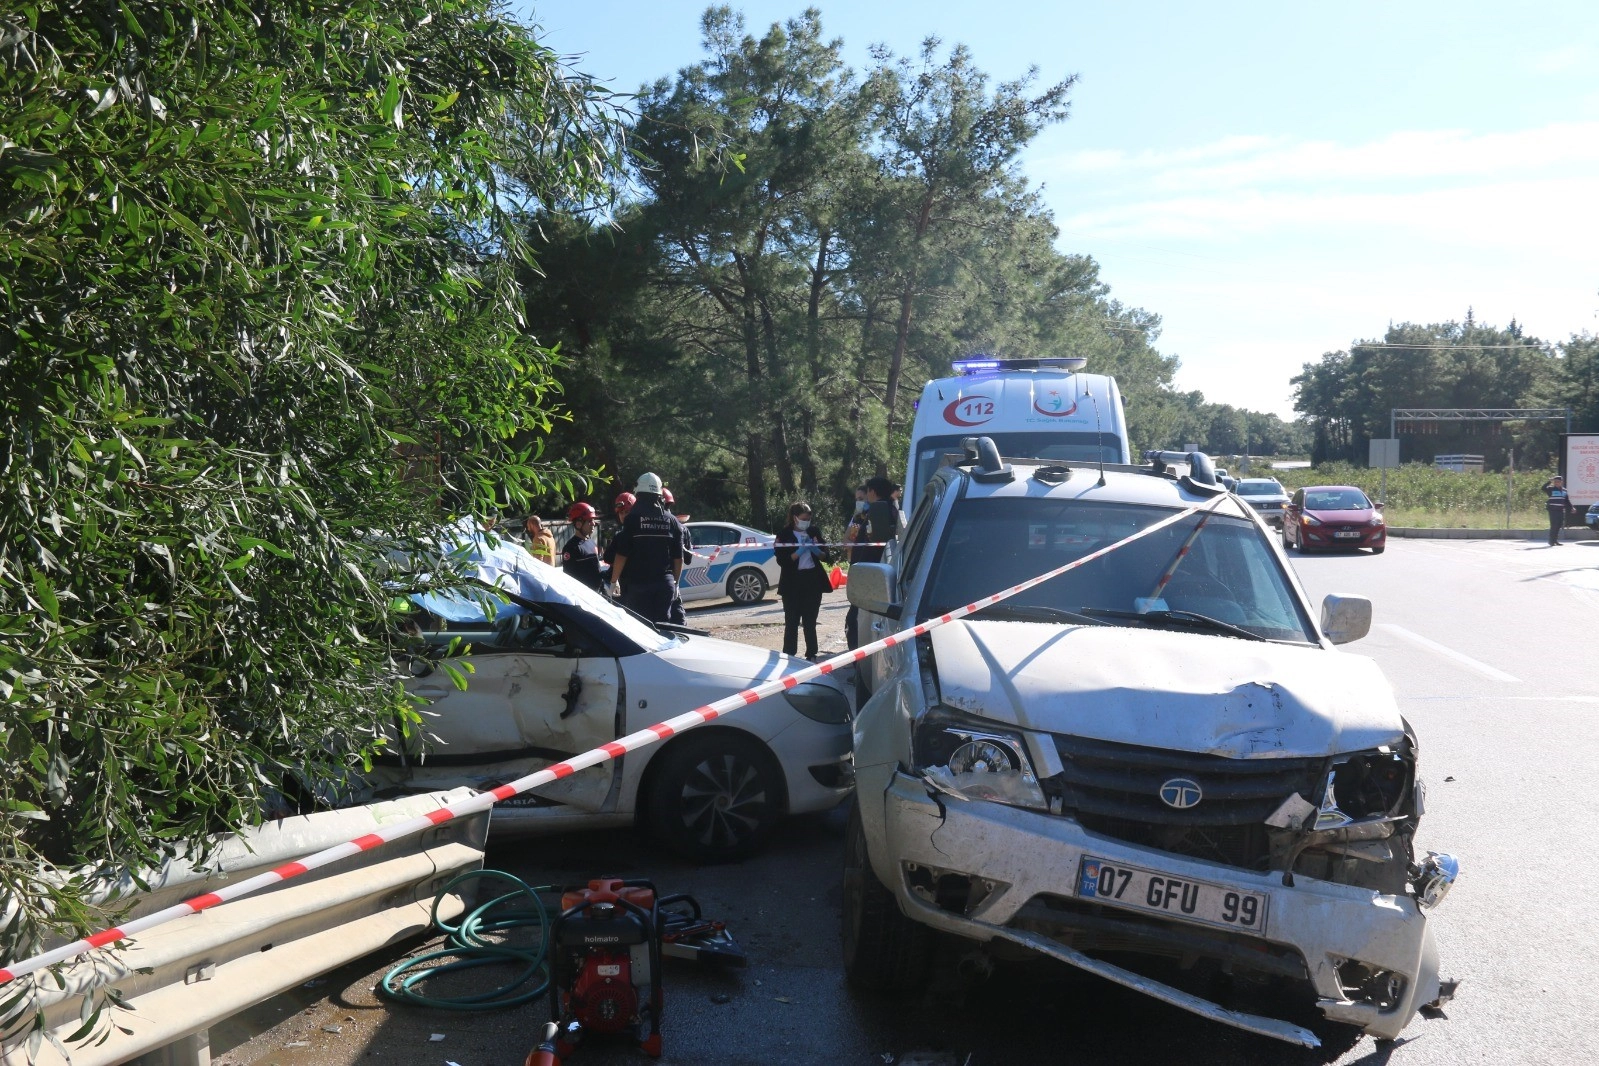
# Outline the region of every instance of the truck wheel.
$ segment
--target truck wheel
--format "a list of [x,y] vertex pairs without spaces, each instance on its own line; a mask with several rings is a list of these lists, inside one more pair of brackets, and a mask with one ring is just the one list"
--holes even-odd
[[639,796],[641,820],[656,839],[674,851],[690,859],[703,862],[727,861],[746,857],[756,851],[774,827],[785,806],[782,771],[769,751],[760,742],[727,729],[688,736],[661,753],[649,768],[649,780]]
[[735,571],[727,580],[727,594],[735,603],[746,606],[758,603],[764,598],[768,585],[765,575],[759,569],[745,567]]
[[857,988],[884,993],[910,993],[926,986],[936,941],[936,932],[903,916],[892,892],[878,880],[869,862],[857,803],[851,807],[846,835],[843,880],[842,937],[844,969],[847,980]]

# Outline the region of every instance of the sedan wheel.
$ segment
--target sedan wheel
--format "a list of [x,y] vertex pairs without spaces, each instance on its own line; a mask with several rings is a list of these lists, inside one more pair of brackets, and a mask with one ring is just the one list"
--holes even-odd
[[742,858],[754,852],[770,832],[784,806],[781,770],[769,752],[758,742],[727,732],[688,737],[657,757],[646,793],[641,796],[643,820],[655,837],[676,852],[699,861],[722,861]]
[[768,585],[764,574],[756,569],[745,567],[734,572],[727,581],[727,595],[736,603],[743,605],[751,605],[759,602],[764,598]]

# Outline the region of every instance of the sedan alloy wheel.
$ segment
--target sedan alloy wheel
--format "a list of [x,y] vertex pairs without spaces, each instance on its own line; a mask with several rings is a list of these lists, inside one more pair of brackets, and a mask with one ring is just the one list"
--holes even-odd
[[760,602],[764,597],[767,587],[767,581],[764,575],[757,569],[746,567],[736,571],[728,580],[728,595],[736,604],[749,605]]
[[662,755],[651,781],[645,817],[658,839],[680,853],[698,860],[736,859],[752,853],[768,833],[783,806],[780,775],[771,756],[758,743],[726,732],[688,738]]

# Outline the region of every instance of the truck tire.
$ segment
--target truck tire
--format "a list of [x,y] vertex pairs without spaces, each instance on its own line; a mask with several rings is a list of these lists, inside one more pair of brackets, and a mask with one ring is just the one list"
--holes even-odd
[[936,942],[936,932],[911,920],[901,913],[893,893],[878,880],[869,862],[857,801],[851,808],[846,835],[843,882],[842,943],[845,975],[851,986],[878,993],[905,994],[920,990],[927,984]]

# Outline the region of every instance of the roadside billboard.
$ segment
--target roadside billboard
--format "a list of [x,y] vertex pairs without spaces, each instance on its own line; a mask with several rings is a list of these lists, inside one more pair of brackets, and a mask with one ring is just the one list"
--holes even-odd
[[1599,433],[1562,433],[1562,448],[1560,470],[1573,503],[1582,509],[1599,500]]

